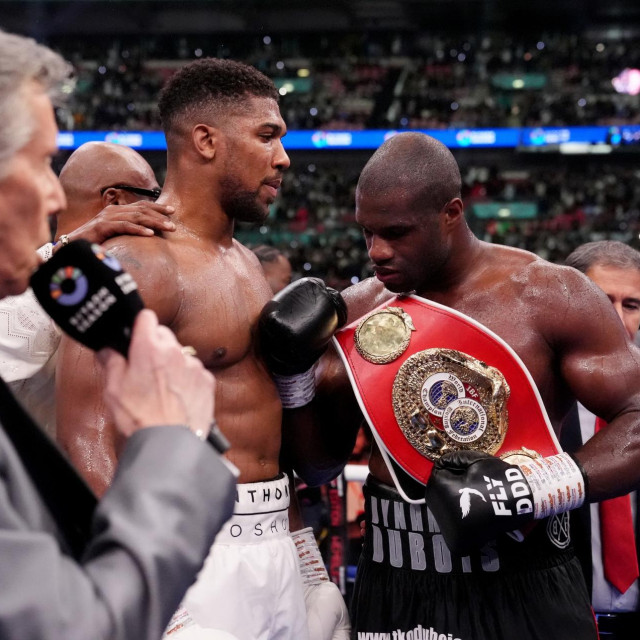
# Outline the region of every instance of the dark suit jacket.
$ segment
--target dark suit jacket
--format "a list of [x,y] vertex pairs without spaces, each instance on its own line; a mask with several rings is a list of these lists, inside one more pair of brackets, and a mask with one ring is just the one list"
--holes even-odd
[[71,557],[49,512],[43,503],[5,431],[0,426],[0,638],[6,640],[158,640],[186,590],[193,582],[219,529],[231,514],[235,495],[235,479],[211,448],[202,443],[187,430],[174,427],[155,427],[139,431],[130,438],[121,457],[114,481],[96,510],[93,521],[93,533],[80,564]]
[[[591,594],[593,583],[592,568],[590,503],[586,502],[580,508],[570,513],[571,539],[582,567],[589,591]],[[575,451],[583,444],[582,439],[577,405],[574,405],[563,423],[560,439],[560,444],[564,450],[571,453]],[[636,550],[640,559],[640,491],[635,494],[637,514],[635,523]]]

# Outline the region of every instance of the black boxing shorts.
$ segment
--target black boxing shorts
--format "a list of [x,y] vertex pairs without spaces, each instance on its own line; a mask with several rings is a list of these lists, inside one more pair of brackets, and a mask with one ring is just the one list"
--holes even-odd
[[597,633],[589,596],[580,567],[570,542],[569,520],[566,514],[539,522],[524,540],[518,541],[506,535],[487,545],[473,555],[462,557],[454,556],[446,546],[433,517],[425,505],[414,505],[404,502],[396,491],[369,476],[364,486],[366,523],[365,539],[358,568],[352,603],[352,639],[358,640],[597,640]]

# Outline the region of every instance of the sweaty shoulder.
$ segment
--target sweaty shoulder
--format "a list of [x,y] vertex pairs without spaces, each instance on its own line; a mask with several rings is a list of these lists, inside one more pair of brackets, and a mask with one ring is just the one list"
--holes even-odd
[[510,249],[510,260],[505,260],[503,256],[497,256],[509,273],[509,281],[526,291],[526,295],[541,302],[553,302],[557,304],[568,303],[570,296],[578,291],[593,291],[597,289],[588,278],[573,268],[559,265],[549,262],[528,252]]
[[390,293],[377,278],[373,277],[362,281],[345,289],[342,294],[347,304],[348,310],[348,323],[352,322],[393,297],[396,294]]
[[[614,315],[613,309],[605,294],[583,274],[572,268],[551,263],[527,252],[505,248],[503,252],[496,252],[497,264],[494,276],[503,280],[511,301],[509,306],[522,318],[528,317],[533,319],[535,326],[551,345],[559,339],[564,342],[568,339],[575,339],[580,325],[585,331],[587,326],[596,325],[601,321],[609,322]],[[506,303],[506,295],[502,300]]]
[[622,334],[623,325],[619,322],[613,306],[603,291],[582,273],[571,267],[557,265],[542,261],[532,272],[530,280],[534,283],[535,295],[542,302],[546,302],[549,324],[562,334],[576,337],[576,333],[587,331],[588,327],[593,329],[594,333],[600,333],[603,326],[608,326],[611,322],[613,330],[620,329]]
[[242,260],[249,268],[253,268],[257,270],[262,274],[263,270],[261,263],[255,253],[247,247],[239,242],[234,238],[232,242],[232,248],[237,251]]
[[137,284],[145,305],[155,311],[163,323],[170,324],[180,305],[178,286],[178,266],[166,240],[161,237],[120,236],[106,241],[104,245],[120,262],[125,270],[131,273]]
[[532,297],[540,296],[544,299],[548,295],[561,292],[565,287],[564,283],[567,278],[571,279],[576,272],[572,269],[568,269],[551,263],[530,252],[514,248],[497,245],[491,245],[484,243],[486,248],[481,255],[481,262],[476,270],[476,278],[470,279],[471,284],[476,288],[484,290],[498,289],[502,286],[510,288],[508,294],[515,295],[523,294]]

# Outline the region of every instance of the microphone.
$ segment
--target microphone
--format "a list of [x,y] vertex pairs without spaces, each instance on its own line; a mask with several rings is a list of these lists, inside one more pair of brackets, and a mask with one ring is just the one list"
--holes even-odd
[[[123,269],[118,260],[100,245],[80,239],[71,242],[61,248],[31,276],[31,286],[37,299],[43,308],[62,330],[75,340],[95,351],[109,346],[127,358],[133,325],[137,315],[145,306],[139,293],[137,284],[131,275]],[[230,444],[214,423],[206,440],[220,453],[230,449]]]
[[51,259],[41,265],[31,277],[31,285],[38,302],[64,332],[80,343],[96,351],[109,346],[127,357],[132,328],[135,318],[144,305],[132,276],[124,270],[117,259],[100,246],[81,239],[71,242],[56,252]]

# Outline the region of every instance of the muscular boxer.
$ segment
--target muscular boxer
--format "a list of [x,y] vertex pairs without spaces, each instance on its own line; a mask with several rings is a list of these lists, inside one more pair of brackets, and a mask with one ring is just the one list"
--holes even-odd
[[[481,324],[508,344],[527,367],[556,432],[576,398],[610,423],[571,458],[563,453],[528,461],[527,482],[509,481],[526,471],[485,453],[444,453],[432,472],[426,489],[426,506],[406,503],[394,487],[394,479],[377,446],[371,455],[367,495],[367,532],[354,593],[352,623],[356,639],[379,633],[401,637],[408,633],[460,639],[565,638],[596,639],[596,631],[585,583],[570,543],[564,510],[578,506],[585,496],[592,502],[627,492],[638,482],[640,450],[640,353],[630,345],[609,300],[587,278],[573,270],[551,264],[530,253],[479,241],[464,221],[459,169],[451,153],[436,140],[416,132],[393,136],[373,155],[361,174],[356,194],[356,219],[361,226],[377,276],[345,290],[350,319],[354,321],[399,293],[414,291],[424,299],[456,311]],[[344,465],[355,438],[361,416],[343,366],[333,352],[320,362],[315,400],[308,392],[303,405],[286,412],[284,438],[298,462],[297,470],[306,481],[325,482]],[[310,364],[303,342],[296,340],[288,319],[325,313],[326,300],[296,295],[291,302],[285,296],[281,295],[282,318],[274,314],[264,320],[269,360],[276,369],[287,360],[291,387]],[[527,501],[527,507],[517,511],[515,493]],[[515,420],[528,421],[531,417],[510,415],[510,430]],[[280,341],[284,334],[294,337],[284,347]],[[504,491],[489,491],[501,481]]]
[[[225,631],[241,639],[289,638],[298,640],[308,638],[302,578],[298,569],[298,553],[289,531],[287,512],[289,503],[288,478],[280,470],[281,405],[273,380],[259,357],[253,341],[253,331],[259,312],[272,295],[259,263],[253,253],[233,239],[235,220],[261,222],[274,202],[289,160],[281,141],[287,130],[278,108],[278,92],[271,81],[252,67],[231,61],[206,59],[185,66],[164,86],[159,105],[168,146],[168,169],[160,203],[174,206],[175,233],[148,238],[117,238],[106,244],[135,277],[146,305],[156,311],[162,323],[172,328],[182,342],[193,347],[205,366],[216,374],[216,419],[232,445],[228,457],[240,470],[236,514],[220,534],[200,576],[174,620],[171,636],[192,626]],[[97,492],[103,492],[110,482],[119,445],[118,439],[100,401],[101,376],[91,353],[66,338],[62,343],[59,367],[60,387],[58,421],[60,441]],[[308,541],[304,534],[296,540],[302,556],[308,556]]]
[[[130,148],[106,142],[90,142],[81,146],[72,153],[61,170],[60,181],[66,197],[66,209],[56,213],[56,242],[46,244],[38,250],[44,260],[67,242],[80,238],[99,243],[115,235],[127,234],[148,236],[157,231],[170,231],[175,227],[168,216],[173,209],[154,203],[160,192],[153,170],[142,156]],[[51,436],[55,438],[55,371],[57,350],[60,339],[60,330],[40,306],[29,288],[23,295],[7,297],[0,302],[0,373],[29,412]]]

